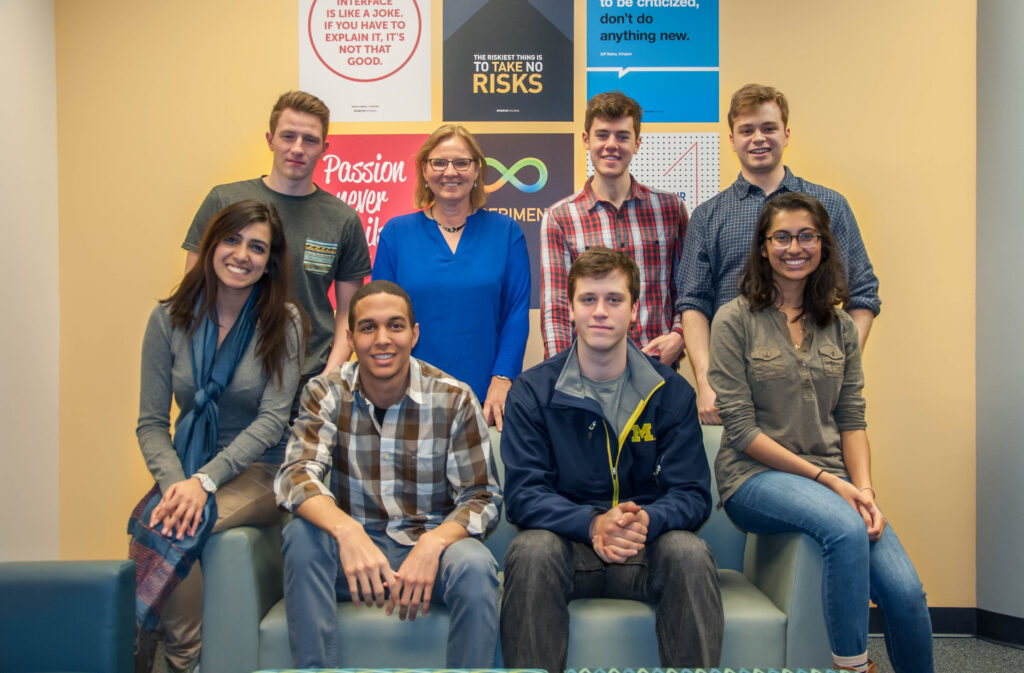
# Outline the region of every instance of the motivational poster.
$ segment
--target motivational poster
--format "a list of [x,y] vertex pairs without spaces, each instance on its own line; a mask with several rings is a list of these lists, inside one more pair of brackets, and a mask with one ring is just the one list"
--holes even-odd
[[416,211],[413,201],[418,167],[414,163],[415,155],[428,136],[424,134],[393,134],[389,135],[328,135],[329,147],[314,173],[314,181],[323,189],[353,207],[360,215],[370,252],[371,260],[375,259],[376,249],[382,227],[393,217]]
[[332,121],[429,121],[431,109],[430,68],[430,0],[299,0],[299,87],[323,99],[330,109]]
[[443,115],[448,121],[568,121],[572,119],[573,60],[573,3],[566,0],[444,0]]
[[637,100],[643,109],[645,122],[717,122],[719,118],[718,96],[719,88],[719,0],[587,0],[587,98],[601,92],[620,90]]
[[525,235],[531,266],[531,308],[540,308],[540,227],[544,209],[573,192],[573,134],[529,134],[479,134],[475,136],[487,160],[488,165],[485,190],[488,196],[486,208],[506,214],[517,221]]

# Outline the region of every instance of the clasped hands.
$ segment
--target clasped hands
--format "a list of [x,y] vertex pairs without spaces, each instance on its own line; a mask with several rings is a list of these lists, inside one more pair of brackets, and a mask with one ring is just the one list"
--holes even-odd
[[438,568],[440,556],[445,547],[444,541],[429,532],[423,534],[414,546],[396,573],[391,567],[386,557],[358,523],[354,521],[335,534],[339,547],[341,565],[347,580],[351,599],[355,606],[386,607],[386,614],[390,617],[397,605],[399,619],[413,621],[418,614],[428,615],[433,587]]
[[635,503],[631,501],[622,503],[595,517],[591,523],[590,534],[594,551],[605,563],[622,563],[638,554],[645,547],[650,519],[648,513]]
[[160,501],[153,510],[149,525],[153,529],[162,523],[161,534],[181,540],[187,535],[194,535],[202,519],[203,511],[209,495],[203,488],[198,478],[194,477],[173,483],[162,496]]
[[865,523],[869,540],[873,542],[879,540],[886,525],[886,518],[875,501],[873,489],[867,487],[863,490],[858,490],[854,485],[835,477],[835,485],[831,487],[862,517]]

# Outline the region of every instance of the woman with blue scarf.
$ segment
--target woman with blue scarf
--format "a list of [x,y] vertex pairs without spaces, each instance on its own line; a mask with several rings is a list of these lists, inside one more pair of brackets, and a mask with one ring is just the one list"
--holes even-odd
[[[289,301],[291,272],[282,225],[274,206],[246,200],[229,206],[215,216],[201,242],[198,263],[188,272],[175,292],[152,311],[143,341],[138,439],[145,461],[156,483],[135,509],[129,523],[130,555],[137,563],[137,615],[144,645],[155,646],[157,627],[162,627],[168,671],[194,670],[200,649],[202,583],[199,567],[192,567],[210,533],[241,525],[274,523],[280,515],[274,500],[273,479],[283,456],[283,437],[298,382],[309,324],[301,309]],[[169,421],[172,398],[180,410],[172,440]],[[141,651],[135,666],[149,667],[152,654]]]

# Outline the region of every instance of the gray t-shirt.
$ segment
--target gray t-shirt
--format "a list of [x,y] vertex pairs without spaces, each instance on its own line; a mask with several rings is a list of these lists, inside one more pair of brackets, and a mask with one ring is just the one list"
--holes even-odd
[[[200,470],[220,485],[234,477],[278,444],[284,433],[291,404],[299,379],[302,357],[298,347],[301,331],[297,310],[291,304],[292,320],[287,332],[287,356],[283,364],[281,380],[268,378],[256,353],[260,332],[258,327],[231,380],[218,399],[218,453]],[[186,478],[171,438],[170,419],[172,396],[180,411],[175,426],[194,405],[195,388],[190,348],[191,338],[185,330],[172,327],[168,309],[162,304],[156,306],[151,313],[143,341],[139,412],[137,431],[139,444],[148,468],[164,492],[172,484]]]
[[326,363],[334,337],[334,313],[329,297],[334,282],[359,280],[370,274],[371,265],[364,231],[356,210],[318,187],[313,193],[305,196],[293,196],[279,193],[267,187],[261,178],[214,186],[199,208],[182,245],[188,251],[198,252],[203,232],[210,221],[224,207],[239,201],[250,199],[274,205],[282,221],[293,267],[292,290],[294,297],[309,315],[312,330],[303,372],[303,379],[321,372]]
[[630,378],[630,371],[627,366],[620,376],[606,381],[599,381],[587,378],[581,374],[581,382],[584,394],[598,402],[606,419],[614,424],[613,430],[616,436],[620,434],[628,421],[634,409],[633,405],[626,406],[621,403],[623,392]]

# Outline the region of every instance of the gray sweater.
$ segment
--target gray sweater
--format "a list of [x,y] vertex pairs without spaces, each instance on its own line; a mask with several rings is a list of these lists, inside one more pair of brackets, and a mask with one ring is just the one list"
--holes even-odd
[[837,319],[824,329],[807,322],[802,347],[798,350],[793,347],[784,313],[773,308],[751,313],[747,299],[739,297],[724,305],[715,316],[711,331],[709,379],[716,396],[725,431],[714,466],[721,502],[725,502],[748,477],[771,468],[745,454],[745,450],[761,432],[816,466],[840,477],[848,477],[842,454],[841,431],[866,429],[861,358],[857,328],[847,312],[834,308]]
[[[280,382],[266,376],[256,352],[260,332],[259,325],[229,384],[220,397],[219,408],[218,452],[200,471],[210,476],[217,485],[227,482],[254,462],[268,449],[278,445],[288,421],[290,408],[298,383],[303,354],[299,352],[300,324],[296,310],[289,305],[293,317],[287,338],[288,351]],[[172,396],[180,411],[176,425],[192,407],[195,390],[190,353],[190,337],[184,330],[173,328],[167,308],[159,304],[151,313],[144,337],[142,351],[139,419],[136,434],[148,468],[163,491],[176,482],[186,478],[172,441],[170,430],[170,412]]]

